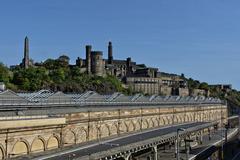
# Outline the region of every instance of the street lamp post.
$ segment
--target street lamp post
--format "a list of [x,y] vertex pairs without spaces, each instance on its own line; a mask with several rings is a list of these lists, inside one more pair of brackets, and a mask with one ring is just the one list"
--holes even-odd
[[189,158],[190,148],[190,143],[194,141],[191,139],[186,139],[184,140],[185,142],[186,156],[186,160],[190,159]]
[[178,128],[177,131],[177,140],[176,145],[177,143],[176,148],[176,159],[179,160],[180,160],[179,157],[179,132],[181,131],[185,131],[185,129],[183,128]]

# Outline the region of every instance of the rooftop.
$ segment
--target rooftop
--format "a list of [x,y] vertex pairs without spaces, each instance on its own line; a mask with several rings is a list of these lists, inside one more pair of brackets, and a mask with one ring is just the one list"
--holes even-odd
[[220,99],[216,98],[199,96],[195,97],[191,97],[189,96],[185,97],[179,96],[158,96],[160,95],[145,96],[141,94],[136,94],[132,96],[128,96],[117,92],[110,95],[101,95],[93,91],[87,91],[83,93],[70,93],[66,94],[62,92],[53,92],[49,90],[41,90],[37,92],[27,93],[16,93],[10,90],[5,90],[7,91],[0,92],[0,106],[24,106],[28,105],[35,106],[61,105],[78,105],[83,106],[87,105],[96,106],[102,105],[100,106],[129,105],[134,105],[138,104],[145,105],[171,104],[219,104],[224,103]]

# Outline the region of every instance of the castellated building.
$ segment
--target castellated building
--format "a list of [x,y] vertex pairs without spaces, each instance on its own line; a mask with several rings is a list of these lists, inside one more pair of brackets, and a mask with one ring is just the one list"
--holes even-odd
[[103,58],[103,52],[101,51],[93,51],[91,45],[86,45],[86,59],[81,59],[83,58],[78,57],[76,61],[76,66],[80,67],[82,70],[82,72],[86,72],[86,73],[95,75],[100,76],[105,76],[106,74],[115,76],[122,80],[125,80],[127,76],[128,77],[143,77],[156,78],[158,74],[158,69],[156,68],[149,68],[147,67],[143,64],[139,64],[139,65],[132,61],[130,57],[126,58],[126,60],[117,60],[113,58],[113,47],[111,42],[109,42],[108,45],[108,58],[106,59]]
[[172,75],[170,76],[167,74],[162,75],[157,68],[148,67],[144,64],[138,64],[129,57],[124,60],[118,60],[114,59],[113,54],[113,47],[112,42],[108,42],[108,58],[106,59],[103,58],[103,52],[99,51],[93,51],[91,45],[86,45],[86,59],[81,59],[83,58],[78,57],[76,61],[76,66],[81,67],[81,72],[94,75],[101,76],[110,75],[115,76],[120,79],[124,83],[126,88],[131,88],[133,92],[138,92],[151,95],[153,94],[162,95],[180,95],[185,96],[189,95],[188,89],[186,88],[187,86],[185,79],[177,75]]

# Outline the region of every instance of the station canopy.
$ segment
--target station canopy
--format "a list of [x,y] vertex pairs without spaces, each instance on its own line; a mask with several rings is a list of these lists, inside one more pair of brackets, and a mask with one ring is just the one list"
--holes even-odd
[[99,104],[103,105],[116,104],[122,104],[120,103],[127,104],[145,103],[154,104],[170,104],[181,103],[185,104],[189,103],[194,104],[194,103],[209,104],[217,103],[218,104],[222,103],[222,101],[216,98],[199,96],[195,97],[185,96],[186,97],[178,96],[158,96],[160,95],[145,96],[142,94],[137,94],[129,96],[118,92],[108,95],[101,95],[94,91],[87,91],[83,93],[71,93],[55,92],[48,90],[41,90],[37,92],[27,93],[16,93],[10,90],[5,91],[0,93],[0,105],[36,105],[34,104],[43,105],[47,105],[70,104],[68,105],[75,104],[90,104],[88,105],[94,104],[98,105]]

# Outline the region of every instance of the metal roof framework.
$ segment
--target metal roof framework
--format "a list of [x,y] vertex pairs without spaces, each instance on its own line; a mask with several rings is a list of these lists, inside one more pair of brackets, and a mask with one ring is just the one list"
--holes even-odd
[[103,105],[116,104],[136,104],[140,103],[153,104],[172,104],[181,103],[185,104],[190,103],[188,104],[197,103],[213,104],[219,103],[217,104],[224,103],[220,99],[216,98],[199,96],[195,97],[191,97],[187,96],[188,97],[176,96],[161,96],[155,95],[149,96],[145,96],[141,94],[136,94],[132,96],[127,96],[121,93],[117,92],[110,95],[101,95],[93,91],[87,91],[81,94],[77,93],[66,94],[62,92],[53,92],[49,90],[41,90],[37,92],[29,93],[16,93],[10,90],[5,91],[0,93],[0,105],[27,105],[25,104],[34,105],[36,104],[41,105],[55,104],[53,105],[62,104],[99,104]]

